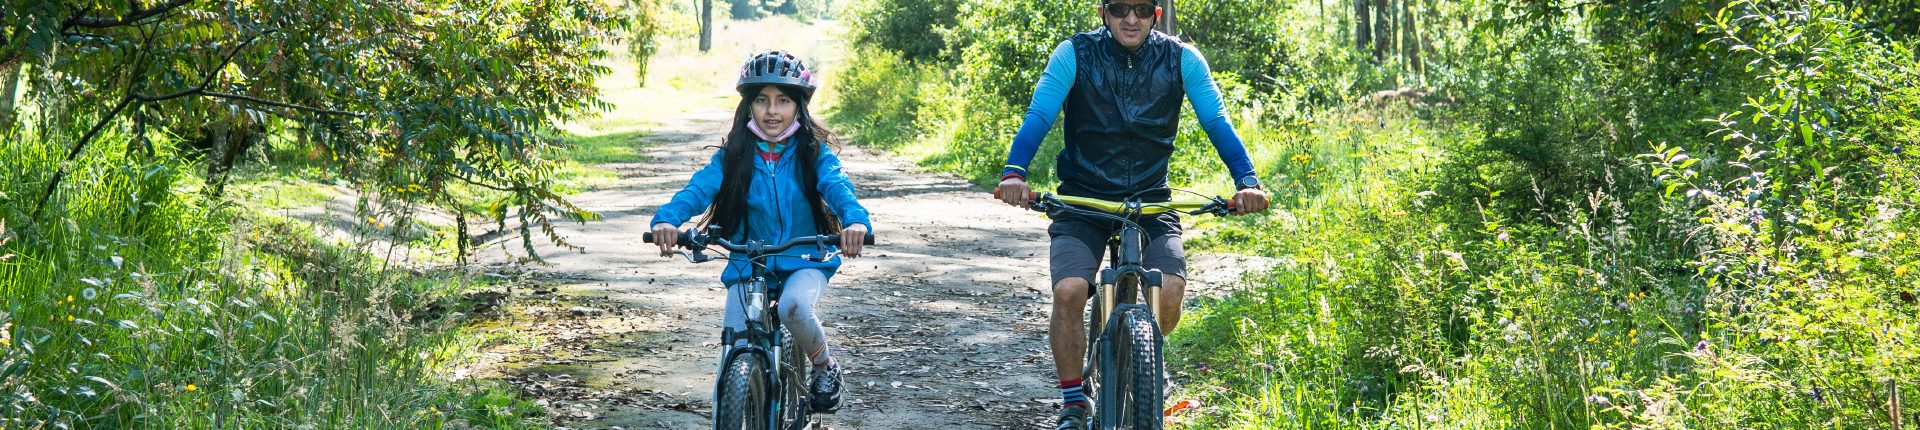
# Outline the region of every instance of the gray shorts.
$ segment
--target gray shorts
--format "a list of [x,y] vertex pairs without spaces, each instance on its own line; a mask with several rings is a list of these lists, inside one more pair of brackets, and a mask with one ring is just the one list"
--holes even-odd
[[[1092,284],[1099,282],[1097,275],[1103,260],[1107,255],[1109,239],[1118,232],[1120,225],[1115,221],[1086,217],[1068,213],[1054,219],[1048,230],[1051,239],[1050,252],[1050,271],[1054,286],[1064,279],[1081,278]],[[1185,278],[1185,263],[1181,224],[1177,214],[1169,213],[1143,217],[1137,220],[1144,231],[1145,245],[1142,265],[1148,269],[1156,269],[1166,274]]]

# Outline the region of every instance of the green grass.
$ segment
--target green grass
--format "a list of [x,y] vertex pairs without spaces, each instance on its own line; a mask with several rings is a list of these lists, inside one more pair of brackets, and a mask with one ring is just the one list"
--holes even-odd
[[[483,286],[457,273],[412,274],[354,250],[351,244],[322,240],[309,225],[274,215],[334,198],[335,190],[311,177],[283,176],[273,168],[241,173],[229,191],[234,203],[210,201],[202,193],[197,166],[164,153],[148,161],[112,151],[85,152],[39,220],[27,217],[66,147],[14,133],[0,143],[0,224],[0,298],[0,428],[292,428],[304,425],[329,428],[543,427],[542,411],[495,385],[444,380],[444,367],[464,358],[472,339],[485,336],[464,330],[462,292]],[[118,147],[125,137],[108,134],[99,147]]]

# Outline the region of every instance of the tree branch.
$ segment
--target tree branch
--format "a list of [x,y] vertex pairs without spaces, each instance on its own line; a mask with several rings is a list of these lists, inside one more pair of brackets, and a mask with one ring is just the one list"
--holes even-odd
[[88,10],[82,10],[66,20],[62,24],[62,30],[75,27],[100,28],[107,28],[123,26],[134,24],[142,20],[164,13],[193,2],[193,0],[174,0],[148,8],[135,1],[130,3],[130,11],[123,16],[113,19],[88,16]]
[[[47,186],[34,210],[30,219],[37,219],[72,163],[90,142],[125,109],[135,103],[151,103],[199,95],[245,101],[285,108],[324,114],[364,117],[361,113],[303,106],[271,101],[249,96],[211,91],[207,89],[222,73],[238,54],[260,38],[264,34],[257,34],[242,42],[224,56],[221,63],[206,74],[200,85],[172,93],[155,96],[139,94],[132,90],[106,114],[97,121],[69,152]],[[176,7],[190,0],[172,2],[167,8]],[[143,72],[134,74],[130,81],[139,79]]]
[[490,184],[479,182],[466,176],[452,172],[447,172],[448,176],[475,186],[502,192],[508,192],[517,193],[529,191],[533,189],[532,187],[520,186],[514,186],[506,188]]
[[364,113],[306,106],[268,100],[245,95],[224,93],[201,89],[197,93],[205,96],[237,100],[300,111],[330,115],[346,116],[360,118],[368,115]]

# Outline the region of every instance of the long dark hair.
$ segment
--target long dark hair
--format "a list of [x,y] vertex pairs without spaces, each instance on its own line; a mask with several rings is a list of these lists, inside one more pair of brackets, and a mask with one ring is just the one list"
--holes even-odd
[[[720,226],[724,235],[731,236],[745,233],[748,189],[755,176],[756,144],[760,139],[747,127],[752,118],[752,102],[764,85],[754,85],[741,88],[742,99],[738,105],[731,129],[722,144],[723,180],[706,217],[701,222],[702,226]],[[808,108],[809,94],[800,89],[782,85],[775,85],[780,91],[796,102],[795,120],[802,126],[795,132],[790,157],[797,157],[800,178],[805,198],[809,202],[819,234],[833,234],[839,232],[838,215],[829,210],[819,190],[817,161],[824,145],[838,146],[833,134],[814,119]]]

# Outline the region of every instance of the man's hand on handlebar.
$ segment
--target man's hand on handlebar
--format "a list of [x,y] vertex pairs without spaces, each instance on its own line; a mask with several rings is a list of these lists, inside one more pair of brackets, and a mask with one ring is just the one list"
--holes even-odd
[[995,190],[994,195],[1005,203],[1019,207],[1027,207],[1030,202],[1032,194],[1030,187],[1024,179],[1019,177],[1010,177],[1003,180]]
[[655,244],[659,246],[661,256],[666,257],[674,256],[673,249],[677,242],[680,232],[675,226],[665,223],[657,223],[652,228],[652,234]]
[[840,232],[840,254],[845,257],[852,258],[856,258],[860,256],[862,251],[864,241],[869,232],[867,226],[863,224],[854,224],[844,227]]
[[1238,192],[1233,196],[1231,204],[1232,209],[1230,213],[1233,215],[1241,215],[1262,212],[1268,209],[1269,203],[1266,193],[1262,190],[1257,188],[1248,188]]

